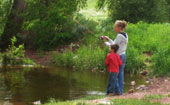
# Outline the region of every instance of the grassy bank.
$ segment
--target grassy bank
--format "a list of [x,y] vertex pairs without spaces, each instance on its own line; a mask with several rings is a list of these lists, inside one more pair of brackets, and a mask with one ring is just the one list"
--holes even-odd
[[[165,75],[169,76],[170,75],[169,68],[170,70],[169,64],[170,66],[170,44],[169,39],[170,41],[170,36],[168,36],[170,33],[170,24],[158,24],[160,23],[154,24],[150,24],[142,22],[140,22],[136,24],[131,24],[129,23],[128,27],[126,30],[129,36],[129,41],[127,51],[127,60],[126,71],[132,73],[139,72],[144,69],[146,69],[151,73],[149,74],[159,75],[157,76]],[[102,70],[106,69],[104,63],[106,54],[108,53],[108,48],[104,46],[102,41],[98,39],[103,32],[105,36],[106,35],[109,36],[113,39],[114,39],[116,35],[113,31],[112,29],[113,25],[111,21],[105,21],[100,23],[98,27],[101,27],[96,29],[98,33],[99,34],[93,35],[89,35],[83,39],[83,40],[80,44],[80,48],[78,49],[74,52],[72,52],[72,46],[70,46],[71,48],[64,51],[64,53],[57,54],[53,53],[52,57],[55,64],[59,66],[63,66],[72,67],[79,70]]]
[[[146,99],[139,100],[137,99],[112,99],[108,102],[112,105],[164,105],[166,104],[162,104],[157,102],[151,102]],[[54,101],[56,100],[52,100],[48,103],[44,104],[45,105],[93,105],[96,103],[91,103],[87,102],[83,101],[85,102],[79,100],[77,101],[72,101],[58,102]],[[100,105],[106,105],[104,104],[97,104]]]
[[[170,72],[168,71],[170,68],[170,54],[169,56],[170,50],[170,41],[169,43],[170,38],[169,33],[170,35],[170,24],[168,23],[151,23],[139,22],[135,24],[133,24],[129,23],[127,29],[125,30],[128,34],[129,36],[129,41],[127,51],[127,57],[126,72],[130,72],[131,74],[138,73],[142,70],[146,69],[151,74],[155,76],[170,76]],[[79,18],[78,21],[81,20],[80,23],[81,23],[92,30],[95,31],[95,35],[93,35],[86,33],[86,34],[83,40],[79,43],[80,48],[73,52],[72,53],[72,49],[74,49],[74,46],[70,45],[70,50],[65,50],[64,53],[58,54],[53,53],[52,58],[54,63],[59,66],[73,67],[74,69],[81,70],[93,70],[91,71],[100,70],[106,70],[104,63],[105,58],[108,52],[108,48],[103,45],[102,41],[97,39],[102,35],[110,36],[113,40],[117,34],[113,32],[113,29],[114,23],[110,18],[106,19],[107,15],[107,11],[101,15],[106,18],[101,18],[99,19],[97,15],[95,16],[90,15],[92,9],[96,15],[98,11],[95,9],[96,4],[97,0],[88,0],[88,5],[86,9],[82,9],[86,11],[85,12],[80,11],[80,13],[82,12],[83,16],[88,19],[84,24],[81,18]],[[93,20],[94,22],[95,23],[89,25]],[[89,20],[91,22],[86,22]],[[96,25],[93,24],[96,23]]]

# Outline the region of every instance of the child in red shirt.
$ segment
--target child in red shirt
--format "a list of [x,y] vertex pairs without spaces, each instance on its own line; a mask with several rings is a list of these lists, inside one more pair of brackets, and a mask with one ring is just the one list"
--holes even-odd
[[119,88],[117,81],[118,83],[118,79],[117,79],[119,72],[119,68],[122,64],[122,62],[119,55],[116,53],[118,51],[119,47],[117,44],[113,44],[115,45],[111,45],[109,48],[110,53],[108,54],[106,59],[105,62],[106,65],[108,69],[109,75],[109,80],[107,88],[107,95],[112,95],[116,93],[119,93],[120,92],[118,86]]

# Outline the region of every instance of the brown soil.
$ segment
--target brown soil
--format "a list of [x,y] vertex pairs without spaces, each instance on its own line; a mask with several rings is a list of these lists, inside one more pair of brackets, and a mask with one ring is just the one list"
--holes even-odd
[[53,52],[43,52],[42,56],[41,53],[40,55],[37,51],[33,51],[27,50],[25,52],[25,57],[28,58],[32,59],[36,64],[44,65],[48,65],[51,64],[51,53]]
[[31,50],[26,50],[25,53],[25,57],[28,58],[29,58],[35,61],[36,64],[45,65],[50,65],[52,63],[51,56],[52,52],[55,52],[56,54],[59,53],[63,53],[70,49],[71,50],[73,51],[71,52],[75,52],[77,48],[78,49],[80,47],[80,43],[79,45],[80,42],[75,42],[69,45],[63,45],[57,48],[52,51],[44,51],[40,52]]
[[152,80],[152,82],[148,85],[148,89],[146,90],[141,91],[137,91],[133,93],[129,94],[127,93],[121,96],[105,97],[107,98],[100,99],[89,101],[88,102],[88,103],[92,103],[97,104],[104,101],[106,102],[112,99],[143,99],[148,95],[161,95],[164,97],[160,99],[149,99],[150,101],[155,102],[159,102],[163,104],[170,104],[170,97],[167,96],[170,95],[170,78],[166,77],[159,77],[161,78],[156,78]]

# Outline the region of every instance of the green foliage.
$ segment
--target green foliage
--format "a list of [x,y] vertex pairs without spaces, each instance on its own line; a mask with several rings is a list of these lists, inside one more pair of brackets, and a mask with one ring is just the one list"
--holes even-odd
[[44,49],[48,50],[48,49],[56,47],[56,46],[64,44],[69,43],[77,39],[75,33],[71,30],[74,30],[75,31],[73,19],[73,14],[78,10],[81,8],[86,6],[86,0],[72,0],[67,1],[59,0],[55,1],[47,0],[30,0],[28,1],[27,2],[28,6],[26,11],[24,15],[24,19],[23,30],[26,31],[26,39],[31,39],[31,41],[26,41],[27,44],[35,47],[39,47],[40,49]]
[[128,21],[131,22],[135,23],[139,21],[154,22],[168,22],[169,20],[169,16],[168,12],[169,12],[168,0],[98,0],[98,6],[99,8],[103,8],[103,7],[107,6],[109,12],[109,16],[111,16],[113,20],[118,20],[123,19]]
[[141,51],[140,53],[139,50],[134,48],[135,47],[131,46],[129,48],[128,46],[127,53],[127,60],[126,67],[126,71],[131,73],[132,74],[136,73],[137,71],[138,73],[143,69],[144,69],[145,66],[144,61],[145,59]]
[[[127,56],[126,71],[132,73],[139,73],[140,71],[144,69],[148,69],[146,63],[147,58],[144,52],[148,52],[151,54],[149,60],[152,66],[149,68],[154,75],[162,76],[163,75],[170,75],[169,69],[170,55],[169,57],[170,49],[169,50],[170,42],[169,44],[170,37],[168,36],[170,33],[170,25],[168,24],[149,24],[144,22],[140,22],[136,24],[129,24],[127,29],[125,30],[128,34],[129,35],[129,39],[127,51]],[[103,46],[103,43],[93,36],[89,37],[86,37],[82,42],[79,49],[74,53],[71,51],[66,51],[68,52],[62,54],[56,55],[52,57],[54,62],[59,65],[62,66],[66,66],[70,67],[75,66],[76,69],[85,69],[89,70],[96,69],[98,70],[105,69],[105,67],[104,63],[105,57],[108,52],[108,48]],[[113,39],[115,38],[112,28],[114,23],[105,21],[101,23],[100,23],[98,28],[98,32],[101,33],[107,33],[103,35],[107,35]]]
[[13,3],[13,0],[1,0],[0,3],[0,37],[3,32],[4,30],[4,28],[8,19],[9,14],[10,14]]
[[55,54],[52,55],[53,61],[59,66],[75,67],[76,69],[81,70],[101,70],[105,69],[104,60],[105,62],[105,50],[104,50],[97,46],[95,47],[91,46],[93,45],[89,45],[87,46],[83,46],[74,53],[72,51],[68,51],[62,54],[57,55]]
[[16,48],[15,44],[17,40],[16,37],[13,37],[11,40],[11,45],[9,45],[9,48],[5,51],[7,52],[3,53],[2,58],[3,58],[2,62],[4,66],[8,65],[8,64],[12,65],[23,64],[33,64],[33,61],[29,59],[25,58],[24,57],[24,45],[20,45],[17,47]]
[[157,53],[154,54],[152,58],[153,63],[153,67],[152,71],[154,75],[159,76],[164,76],[165,75],[170,76],[170,71],[169,73],[170,68],[169,64],[170,66],[170,54],[169,56],[170,52],[170,48],[168,47],[166,48],[160,48]]

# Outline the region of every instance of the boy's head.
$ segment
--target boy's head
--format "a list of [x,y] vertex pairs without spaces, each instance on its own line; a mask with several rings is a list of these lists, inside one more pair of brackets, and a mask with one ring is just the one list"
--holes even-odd
[[117,20],[114,25],[114,31],[117,32],[121,32],[126,28],[127,24],[127,22],[123,20],[124,21],[120,20]]
[[112,52],[117,53],[117,52],[119,48],[120,47],[116,44],[114,44],[109,47],[109,51]]

